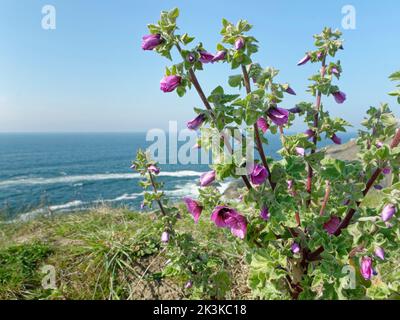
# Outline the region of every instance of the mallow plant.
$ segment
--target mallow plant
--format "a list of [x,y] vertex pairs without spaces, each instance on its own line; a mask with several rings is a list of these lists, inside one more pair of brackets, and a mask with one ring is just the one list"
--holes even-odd
[[[248,283],[255,298],[268,299],[377,299],[398,297],[400,288],[400,272],[398,268],[400,231],[398,217],[400,197],[399,165],[400,155],[400,133],[397,120],[386,103],[369,109],[356,140],[358,153],[350,162],[327,157],[326,149],[319,145],[324,138],[335,144],[342,144],[341,134],[351,125],[345,119],[331,117],[329,110],[344,108],[347,95],[340,85],[343,68],[337,57],[345,52],[340,31],[326,28],[314,37],[314,47],[307,51],[294,68],[301,68],[307,64],[315,65],[315,73],[310,76],[308,89],[309,99],[288,107],[285,97],[296,94],[294,86],[277,81],[278,69],[265,67],[253,60],[258,48],[258,40],[248,34],[252,27],[247,21],[241,20],[235,24],[222,19],[221,41],[213,51],[200,43],[193,45],[194,38],[186,33],[179,33],[176,21],[179,14],[178,9],[162,13],[158,23],[148,25],[149,34],[143,37],[142,50],[153,51],[171,60],[175,57],[177,62],[166,68],[159,87],[165,93],[175,92],[182,98],[189,89],[196,91],[203,106],[194,108],[195,116],[186,124],[190,130],[198,130],[200,138],[198,147],[228,153],[230,162],[215,156],[209,172],[203,174],[199,180],[199,198],[184,197],[184,202],[195,223],[202,219],[208,219],[218,228],[226,230],[226,236],[233,241],[244,241],[247,245],[246,259],[250,268]],[[231,90],[218,86],[208,95],[197,78],[198,73],[213,67],[215,63],[225,64],[227,71],[233,70],[227,81]],[[244,137],[254,137],[255,160],[237,154],[229,134],[240,129]],[[145,205],[157,202],[164,217],[171,213],[165,209],[151,177],[156,172],[151,162],[143,166],[139,160],[137,168],[150,176],[144,187],[153,186],[155,193],[145,196]],[[239,179],[243,181],[239,199],[225,199],[214,185],[227,179]],[[266,154],[267,134],[280,136],[282,147],[277,158]],[[304,133],[288,134],[295,119],[302,119],[308,128]],[[216,145],[210,143],[210,130],[217,133],[219,141]],[[171,224],[167,223],[164,231],[174,238]],[[389,77],[394,81],[400,81],[400,71]],[[389,93],[400,98],[400,91]]]

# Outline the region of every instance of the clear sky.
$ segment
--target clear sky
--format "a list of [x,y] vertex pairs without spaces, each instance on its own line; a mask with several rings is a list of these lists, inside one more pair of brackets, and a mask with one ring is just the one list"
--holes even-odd
[[[153,0],[149,1],[123,0],[0,0],[0,132],[87,131],[144,131],[150,128],[167,128],[169,120],[177,120],[182,125],[193,116],[192,107],[201,105],[194,91],[180,99],[175,93],[165,94],[159,90],[159,82],[169,62],[153,53],[140,50],[141,36],[147,33],[146,23],[157,22],[161,9],[181,8],[181,16],[178,22],[181,30],[194,36],[211,51],[215,51],[216,44],[220,39],[221,17],[234,21],[244,18],[254,25],[253,34],[260,42],[260,50],[255,59],[265,66],[273,66],[281,71],[280,80],[291,84],[298,94],[281,105],[290,109],[296,102],[312,99],[306,92],[308,76],[315,72],[315,64],[297,68],[296,63],[313,45],[312,35],[321,31],[324,26],[341,28],[343,5],[353,5],[356,10],[356,30],[344,30],[345,48],[339,55],[344,71],[340,86],[347,94],[349,100],[343,105],[337,105],[330,99],[324,105],[334,114],[359,124],[367,107],[388,101],[399,116],[399,107],[387,93],[395,87],[386,77],[400,68],[400,2],[396,0],[368,1],[364,0],[326,1],[315,0],[291,1],[254,0],[238,1]],[[227,86],[227,76],[233,73],[226,64],[208,65],[198,76],[207,93],[221,82]],[[42,30],[42,7],[47,4],[56,6],[56,30]]]

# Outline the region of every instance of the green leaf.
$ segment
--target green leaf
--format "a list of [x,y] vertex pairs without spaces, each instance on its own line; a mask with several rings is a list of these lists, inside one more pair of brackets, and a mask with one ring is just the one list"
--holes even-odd
[[228,82],[231,87],[240,87],[242,84],[242,75],[240,74],[238,75],[234,75],[229,77],[229,81]]

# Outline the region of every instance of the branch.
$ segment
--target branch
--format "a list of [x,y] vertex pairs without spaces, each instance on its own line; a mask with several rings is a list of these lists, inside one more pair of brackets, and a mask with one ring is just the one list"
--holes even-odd
[[[200,84],[192,68],[190,68],[189,71],[190,80],[193,85],[194,86],[204,105],[208,111],[210,111],[211,116],[216,126],[217,123],[216,118],[212,108],[204,93]],[[233,150],[231,145],[229,141],[224,133],[221,133],[222,137],[224,141],[225,145],[230,153],[233,154]],[[243,181],[245,184],[248,190],[252,190],[252,187],[247,177],[248,176],[241,176]],[[177,50],[178,48],[179,53],[181,53],[181,49],[179,45],[180,44],[176,44]]]
[[320,212],[320,216],[322,216],[324,215],[327,204],[328,203],[331,190],[331,188],[329,180],[326,180],[326,187],[324,199],[322,204]]
[[[361,202],[357,202],[356,207],[349,210],[345,217],[339,225],[337,229],[334,234],[335,236],[339,236],[343,229],[347,228],[356,211],[356,208],[360,207]],[[384,168],[377,168],[369,179],[363,192],[364,197],[366,196],[373,185],[382,172]],[[311,261],[318,260],[319,256],[324,250],[322,246],[313,252],[308,256],[308,260]],[[400,143],[400,129],[397,129],[396,133],[390,146],[392,149],[397,147]]]
[[[321,104],[322,95],[321,91],[318,91],[315,108],[316,112],[314,116],[314,128],[318,128],[319,122],[319,115]],[[306,185],[307,192],[309,193],[310,197],[308,201],[308,205],[310,205],[311,201],[312,186],[313,170],[310,164],[308,164],[307,184]],[[322,62],[321,76],[322,78],[325,76],[326,72],[326,55],[325,53]],[[318,137],[316,132],[314,132],[313,142],[314,146],[315,147],[311,150],[311,154],[314,154],[316,151]]]
[[[258,126],[256,122],[253,126],[255,134],[257,149],[261,158],[263,164],[267,171],[268,175],[268,179],[272,189],[273,190],[275,189],[276,185],[277,184],[272,181],[272,177],[270,169],[266,158],[261,139]],[[242,70],[244,81],[245,86],[247,94],[251,94],[251,87],[248,73],[246,67],[247,66],[242,65]]]
[[[153,176],[151,172],[148,172],[150,177],[150,179],[153,189],[155,193],[158,193],[157,189]],[[166,216],[166,212],[163,206],[161,201],[159,200],[156,201],[161,211],[163,216]]]

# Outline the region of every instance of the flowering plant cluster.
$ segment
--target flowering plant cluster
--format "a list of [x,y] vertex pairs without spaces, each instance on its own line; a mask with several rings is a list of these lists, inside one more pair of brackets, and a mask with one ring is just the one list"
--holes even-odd
[[[370,108],[357,138],[358,156],[352,161],[337,160],[327,156],[325,148],[319,148],[318,143],[323,139],[329,139],[335,144],[341,144],[340,133],[350,126],[346,120],[330,117],[329,108],[340,107],[347,99],[338,84],[344,69],[335,57],[344,50],[340,32],[327,28],[315,36],[314,49],[307,52],[297,65],[316,64],[317,72],[309,78],[310,82],[308,89],[312,101],[303,101],[294,106],[284,108],[286,95],[296,95],[294,88],[287,83],[277,83],[276,78],[279,71],[271,67],[265,68],[252,60],[258,49],[258,41],[248,33],[252,27],[247,21],[241,20],[236,24],[222,19],[221,41],[211,53],[201,43],[188,47],[195,39],[187,34],[177,34],[176,20],[179,14],[178,8],[168,12],[162,12],[160,22],[148,26],[150,34],[143,37],[142,49],[155,51],[172,61],[172,49],[177,51],[181,60],[167,69],[159,85],[164,93],[176,91],[180,97],[194,87],[204,107],[194,109],[198,116],[187,123],[188,128],[207,136],[208,127],[216,130],[222,142],[217,146],[233,155],[235,151],[227,137],[228,131],[245,127],[242,135],[255,137],[256,161],[251,161],[245,157],[233,157],[231,162],[214,162],[210,171],[200,177],[199,199],[185,198],[184,202],[195,223],[202,219],[210,219],[215,227],[225,229],[233,241],[245,241],[248,245],[247,261],[250,266],[249,285],[254,296],[263,299],[332,299],[391,298],[400,292],[400,272],[392,269],[400,257],[399,246],[400,232],[397,214],[400,198],[399,164],[400,158],[400,132],[397,121],[387,104]],[[220,85],[207,96],[197,78],[196,73],[211,66],[215,63],[225,63],[239,73],[229,76],[228,83],[238,93],[228,95]],[[152,177],[158,170],[152,163],[144,165],[140,160],[135,163],[136,168],[150,176],[144,187],[152,185],[155,192],[145,196],[145,206],[157,201],[163,214],[168,217],[170,212],[165,209]],[[242,179],[241,199],[224,199],[214,184],[228,178]],[[279,161],[265,154],[266,132],[279,135],[282,142]],[[288,130],[296,118],[303,119],[308,128],[304,133],[288,135]],[[367,201],[371,190],[379,200],[372,204]],[[393,81],[400,81],[400,71],[390,76]],[[198,147],[208,148],[207,139],[202,139]],[[400,100],[400,93],[398,89],[390,94]],[[246,172],[238,174],[236,169],[244,167]],[[390,183],[381,184],[385,177]],[[173,236],[173,229],[167,232]]]

